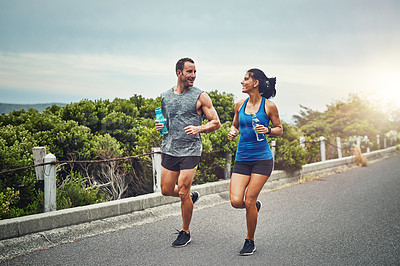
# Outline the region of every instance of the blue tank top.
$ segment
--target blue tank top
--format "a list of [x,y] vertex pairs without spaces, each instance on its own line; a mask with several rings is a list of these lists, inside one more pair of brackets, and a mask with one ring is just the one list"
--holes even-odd
[[[257,141],[255,132],[252,126],[252,120],[251,115],[245,113],[245,108],[249,98],[247,98],[241,107],[239,111],[239,117],[240,137],[236,154],[236,161],[247,161],[268,160],[273,158],[272,152],[270,148],[269,144],[267,140]],[[265,99],[263,96],[259,109],[256,114],[257,117],[264,126],[268,127],[270,121],[269,117],[265,114]]]

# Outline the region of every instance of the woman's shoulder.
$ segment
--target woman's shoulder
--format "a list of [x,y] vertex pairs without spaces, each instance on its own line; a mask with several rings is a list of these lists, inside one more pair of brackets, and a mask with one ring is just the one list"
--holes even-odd
[[245,99],[241,99],[237,101],[236,104],[236,105],[240,104],[241,105],[247,100]]
[[268,116],[271,112],[275,112],[277,109],[277,107],[275,103],[268,99],[265,99],[265,110]]
[[275,103],[275,102],[272,101],[268,99],[265,100],[265,105],[268,106],[276,108],[277,107]]
[[244,103],[247,99],[241,99],[237,101],[235,105],[235,109],[239,110]]

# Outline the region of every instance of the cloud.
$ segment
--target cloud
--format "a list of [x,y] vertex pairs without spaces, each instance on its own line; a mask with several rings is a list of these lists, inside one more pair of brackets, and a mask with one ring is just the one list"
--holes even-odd
[[[25,54],[0,54],[0,86],[4,88],[29,88],[33,91],[43,92],[62,91],[67,91],[72,94],[82,95],[82,97],[101,98],[127,97],[133,93],[133,90],[137,90],[135,93],[153,97],[154,83],[155,77],[161,80],[173,75],[173,70],[167,62],[150,58],[143,58],[132,56],[93,55],[89,54],[83,55],[27,53]],[[147,85],[141,88],[145,84]]]
[[[198,72],[196,85],[207,91],[215,89],[233,94],[238,98],[243,98],[240,83],[247,69],[255,67],[263,69],[268,76],[277,76],[277,99],[282,113],[296,113],[299,104],[319,109],[336,99],[342,99],[351,91],[373,92],[385,85],[388,95],[394,95],[398,87],[392,73],[400,73],[398,65],[400,35],[397,27],[400,22],[398,14],[400,7],[399,1],[391,0],[380,2],[350,1],[323,2],[315,0],[270,2],[259,0],[248,3],[244,1],[205,1],[188,3],[182,0],[172,2],[154,0],[142,2],[121,0],[109,1],[61,1],[40,0],[21,3],[10,1],[0,2],[0,93],[10,93],[12,89],[58,96],[62,93],[63,98],[55,101],[74,100],[81,98],[98,99],[128,98],[134,93],[153,98],[177,83],[174,71],[175,63],[179,58],[189,56],[195,60]],[[21,93],[18,99],[32,93]]]

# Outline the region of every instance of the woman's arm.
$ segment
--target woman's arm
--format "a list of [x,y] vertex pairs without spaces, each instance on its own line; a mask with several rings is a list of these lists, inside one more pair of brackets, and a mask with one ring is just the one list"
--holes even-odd
[[279,115],[278,108],[277,110],[276,104],[269,100],[266,100],[265,103],[265,107],[267,116],[269,117],[274,127],[270,128],[270,133],[268,133],[272,136],[281,136],[283,133],[283,129]]
[[239,100],[235,105],[235,112],[234,117],[230,131],[228,134],[228,140],[232,140],[238,135],[239,131],[239,111],[244,102],[244,100]]

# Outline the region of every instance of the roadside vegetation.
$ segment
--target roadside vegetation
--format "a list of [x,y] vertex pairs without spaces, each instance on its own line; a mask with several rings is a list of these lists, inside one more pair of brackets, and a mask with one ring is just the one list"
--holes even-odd
[[[154,109],[160,106],[160,98],[147,99],[139,95],[133,95],[130,99],[98,100],[94,101],[84,100],[61,107],[54,105],[46,109],[41,113],[34,109],[14,111],[0,116],[0,171],[33,165],[32,148],[40,146],[46,147],[46,151],[55,155],[58,161],[77,161],[115,158],[138,155],[151,152],[151,147],[160,147],[162,139],[154,126]],[[299,114],[294,117],[294,125],[283,121],[284,133],[283,137],[268,139],[276,141],[276,153],[275,170],[292,170],[301,169],[302,165],[320,160],[319,143],[313,141],[322,136],[328,141],[326,159],[337,158],[337,148],[330,144],[336,144],[336,137],[342,137],[343,156],[350,156],[358,135],[362,136],[360,154],[368,149],[373,150],[378,148],[376,141],[377,133],[382,136],[390,131],[400,131],[400,112],[395,110],[389,114],[377,109],[370,102],[355,95],[350,95],[348,99],[330,104],[324,113],[302,106]],[[134,159],[101,163],[72,163],[57,165],[57,209],[67,208],[135,196],[153,192],[151,156],[142,156]],[[231,154],[233,163],[238,140],[228,141],[227,136],[233,119],[235,99],[232,95],[212,90],[209,94],[219,115],[221,122],[221,129],[209,134],[202,134],[203,148],[202,159],[194,181],[197,184],[216,181],[224,178],[224,170],[227,154]],[[0,219],[4,219],[43,212],[43,181],[36,180],[34,168],[0,175]],[[302,135],[306,138],[305,149],[299,145],[299,139]]]

